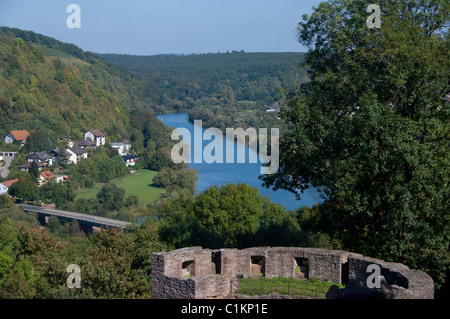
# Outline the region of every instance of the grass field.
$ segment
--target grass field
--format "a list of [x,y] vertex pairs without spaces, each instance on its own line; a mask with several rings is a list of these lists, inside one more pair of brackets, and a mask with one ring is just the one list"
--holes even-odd
[[235,293],[251,295],[263,295],[276,292],[282,295],[300,295],[317,299],[326,299],[325,294],[332,285],[336,285],[340,288],[344,287],[343,285],[330,282],[322,282],[316,279],[304,279],[302,280],[298,279],[278,277],[267,279],[264,277],[257,278],[242,278],[239,283],[239,288]]
[[[139,201],[139,205],[145,205],[161,197],[164,192],[164,189],[152,186],[152,182],[157,172],[148,170],[140,170],[135,173],[112,180],[112,182],[116,183],[118,187],[125,189],[126,192],[125,197],[132,195],[138,196]],[[104,184],[100,183],[91,188],[78,190],[75,200],[82,198],[88,199],[95,198]]]

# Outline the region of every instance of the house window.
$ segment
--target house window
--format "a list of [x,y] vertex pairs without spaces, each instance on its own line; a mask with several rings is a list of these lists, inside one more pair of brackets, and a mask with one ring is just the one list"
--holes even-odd
[[261,256],[251,256],[251,260],[250,275],[253,277],[264,276],[265,274],[265,257]]
[[296,257],[295,260],[295,264],[294,277],[299,278],[309,278],[309,260],[306,258]]
[[184,278],[188,278],[194,276],[195,276],[195,262],[192,260],[188,261],[186,261],[182,263],[182,277]]

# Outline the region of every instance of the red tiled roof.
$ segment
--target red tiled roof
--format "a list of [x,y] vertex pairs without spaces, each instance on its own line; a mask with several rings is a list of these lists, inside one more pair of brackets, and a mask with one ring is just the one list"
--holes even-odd
[[11,185],[19,181],[19,179],[13,179],[15,180],[5,181],[0,183],[2,184],[9,188],[10,186],[11,188]]
[[26,130],[13,130],[15,131],[10,131],[11,135],[16,139],[14,140],[21,141],[26,140],[29,135],[30,135],[28,131]]
[[45,172],[41,172],[40,174],[43,178],[48,179],[56,178],[56,176],[50,171],[43,171]]

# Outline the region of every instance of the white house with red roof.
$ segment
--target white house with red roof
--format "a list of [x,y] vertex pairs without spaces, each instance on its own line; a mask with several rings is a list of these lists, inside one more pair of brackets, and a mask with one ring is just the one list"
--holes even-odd
[[13,179],[15,180],[5,181],[0,183],[0,195],[5,194],[7,194],[8,191],[11,186],[15,183],[19,181],[18,179]]

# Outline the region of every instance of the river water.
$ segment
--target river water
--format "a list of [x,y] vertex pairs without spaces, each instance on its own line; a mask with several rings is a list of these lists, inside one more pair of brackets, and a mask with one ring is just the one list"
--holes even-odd
[[[230,183],[246,183],[259,189],[259,193],[269,198],[274,202],[282,205],[288,210],[294,210],[302,206],[307,206],[311,207],[316,203],[322,202],[320,195],[315,189],[309,189],[302,194],[301,201],[297,200],[293,193],[283,190],[279,190],[275,191],[269,187],[269,189],[262,186],[262,181],[257,177],[261,175],[260,170],[262,165],[258,157],[258,163],[249,163],[249,152],[257,152],[245,146],[246,158],[245,163],[237,163],[237,159],[232,163],[225,163],[226,153],[226,141],[225,132],[223,132],[223,143],[224,163],[215,163],[209,164],[204,162],[200,163],[194,163],[192,159],[189,167],[198,170],[197,193],[201,192],[214,185],[220,186]],[[189,130],[191,137],[191,145],[204,148],[211,142],[205,139],[200,146],[194,142],[194,124],[189,121],[188,113],[176,113],[174,114],[160,115],[156,117],[166,125],[172,128],[184,128]],[[193,155],[195,149],[191,147],[191,155]],[[206,128],[202,127],[202,135]],[[237,153],[235,144],[235,158]]]

